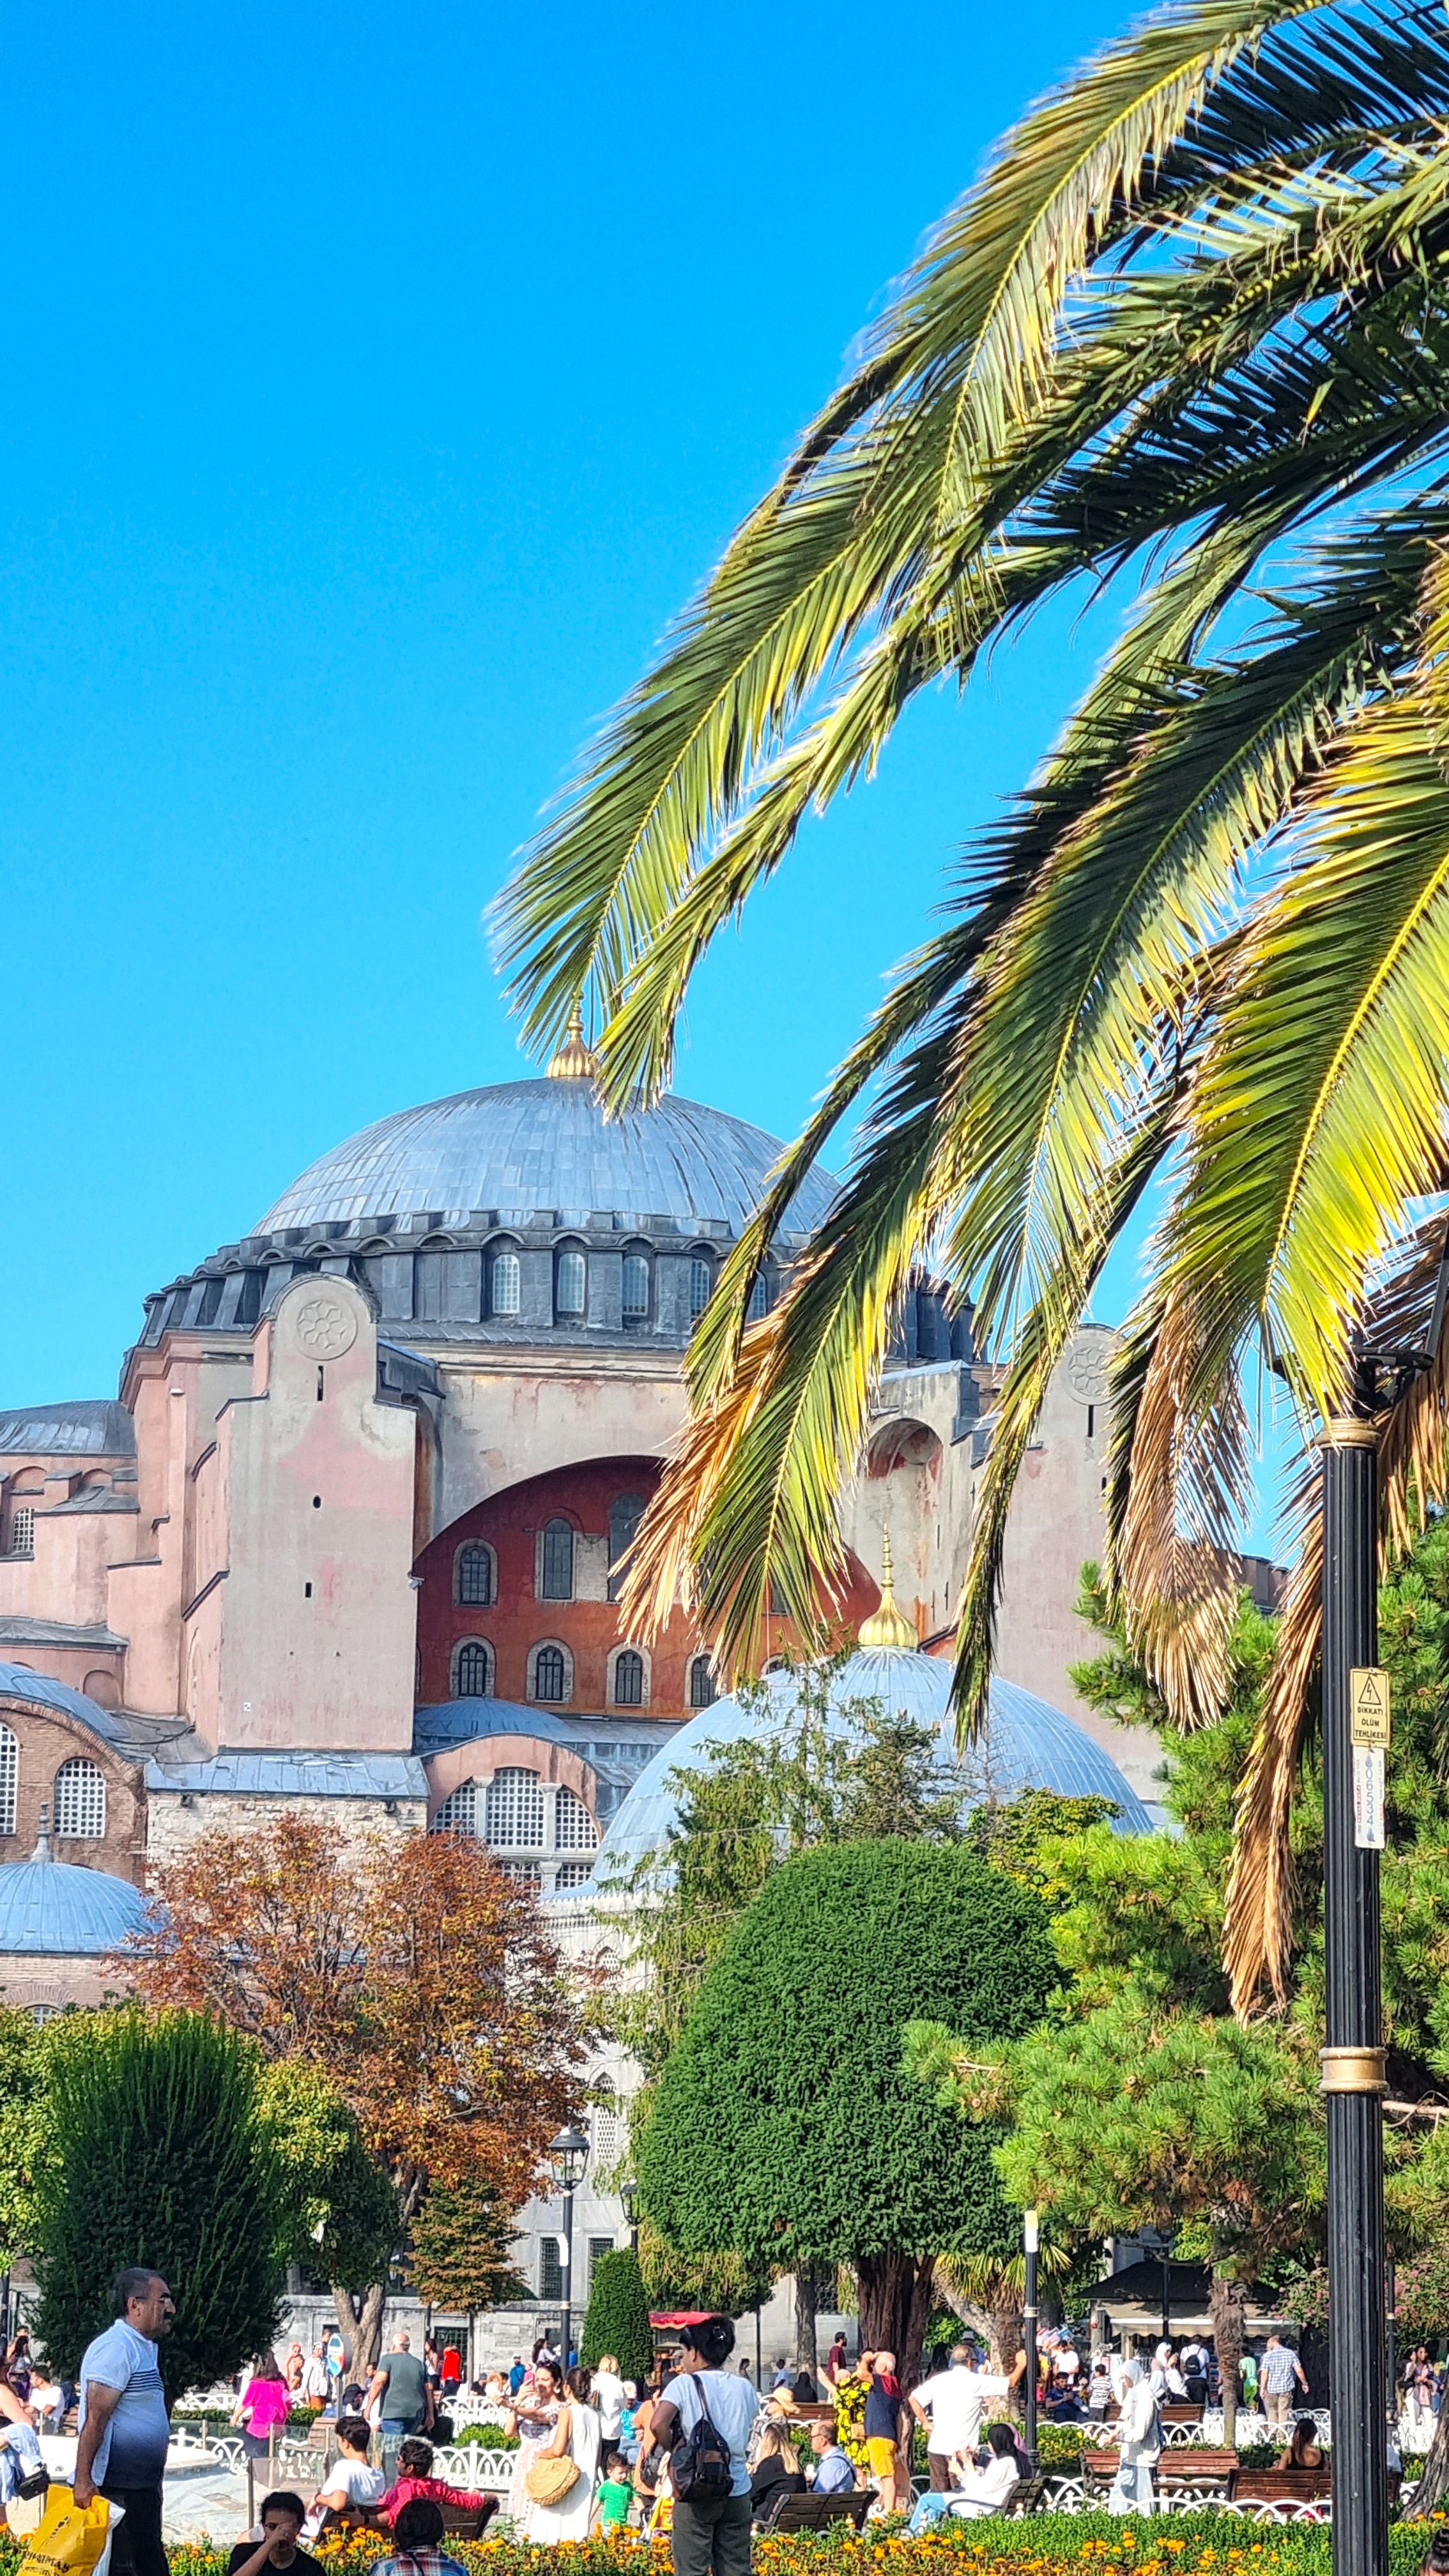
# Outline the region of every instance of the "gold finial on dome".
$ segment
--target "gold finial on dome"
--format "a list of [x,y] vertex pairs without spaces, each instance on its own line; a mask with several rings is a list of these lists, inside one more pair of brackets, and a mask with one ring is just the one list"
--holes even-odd
[[593,1080],[598,1072],[596,1060],[584,1037],[581,1002],[576,1000],[571,1013],[565,1038],[546,1068],[549,1078],[568,1080]]
[[883,1554],[880,1603],[876,1611],[863,1622],[859,1631],[860,1648],[872,1650],[918,1651],[919,1639],[913,1627],[897,1605],[893,1589],[893,1568],[890,1536],[888,1526],[883,1533]]

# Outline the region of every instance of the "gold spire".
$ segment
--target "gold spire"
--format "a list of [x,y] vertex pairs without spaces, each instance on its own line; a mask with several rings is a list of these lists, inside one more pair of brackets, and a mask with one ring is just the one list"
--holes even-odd
[[597,1073],[596,1060],[584,1037],[581,1001],[576,1001],[571,1012],[567,1033],[564,1040],[548,1064],[547,1073],[550,1078],[569,1080],[593,1080]]
[[863,1623],[859,1631],[859,1643],[862,1649],[879,1650],[917,1651],[919,1647],[919,1639],[914,1629],[895,1601],[893,1586],[893,1567],[889,1527],[883,1531],[883,1554],[880,1605]]

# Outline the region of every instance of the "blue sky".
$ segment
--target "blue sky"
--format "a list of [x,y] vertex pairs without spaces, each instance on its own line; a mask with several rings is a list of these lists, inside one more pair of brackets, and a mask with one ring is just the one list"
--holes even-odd
[[[859,4],[555,7],[65,5],[6,16],[0,60],[0,404],[0,799],[10,996],[1,1405],[109,1391],[147,1291],[242,1232],[312,1156],[380,1114],[519,1069],[480,918],[545,801],[836,377],[850,340],[1005,122],[1121,19],[1094,6],[924,7],[891,24]],[[952,851],[1027,773],[1088,671],[1102,636],[1059,615],[972,685],[917,707],[874,784],[805,835],[794,863],[708,963],[691,1001],[678,1087],[788,1134],[930,913]],[[1131,1284],[1123,1261],[1097,1311],[1120,1314]]]

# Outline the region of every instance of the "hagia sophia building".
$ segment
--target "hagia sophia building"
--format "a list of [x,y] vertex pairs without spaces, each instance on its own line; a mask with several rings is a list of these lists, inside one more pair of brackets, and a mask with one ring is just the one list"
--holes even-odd
[[[210,1828],[252,1826],[290,1805],[352,1837],[377,1829],[475,1833],[540,1898],[570,1957],[617,1945],[617,1906],[600,1891],[667,1834],[675,1762],[761,1722],[758,1709],[718,1695],[708,1653],[683,1608],[651,1646],[625,1632],[617,1603],[621,1565],[686,1411],[681,1362],[693,1328],[781,1148],[752,1125],[679,1097],[606,1119],[577,1033],[541,1078],[506,1082],[389,1116],[321,1157],[246,1232],[149,1298],[117,1395],[0,1412],[0,2000],[45,2015],[117,1989],[113,1952],[141,1918],[155,1868]],[[1113,1799],[1124,1832],[1155,1822],[1156,1738],[1102,1720],[1077,1702],[1066,1669],[1091,1646],[1073,1608],[1082,1561],[1100,1553],[1110,1330],[1082,1327],[1055,1376],[1011,1511],[990,1726],[974,1767],[956,1761],[948,1705],[953,1620],[1002,1370],[974,1347],[970,1318],[924,1275],[912,1290],[841,1520],[849,1574],[839,1622],[861,1644],[839,1687],[932,1723],[964,1806],[1027,1784]],[[586,2260],[623,2228],[615,2187],[631,2072],[606,2049],[597,2072],[593,2174],[577,2204]],[[835,1182],[817,1166],[792,1206],[756,1298],[769,1303],[831,1201]],[[538,2304],[560,2295],[558,2213],[539,2200],[522,2215],[516,2261]],[[499,2315],[490,2337],[516,2339],[530,2319]]]
[[[583,1889],[632,1783],[716,1693],[708,1655],[683,1609],[650,1647],[621,1629],[618,1571],[684,1414],[681,1355],[780,1147],[755,1127],[679,1097],[606,1119],[577,1035],[541,1077],[469,1092],[384,1119],[314,1162],[247,1232],[150,1297],[116,1397],[0,1411],[0,1997],[41,2011],[100,1994],[101,1961],[139,1912],[152,1868],[210,1827],[251,1825],[286,1801],[351,1833],[378,1825],[472,1830],[548,1900]],[[877,1609],[887,1540],[901,1619],[929,1658],[946,1658],[1000,1371],[974,1349],[970,1321],[925,1277],[913,1291],[842,1521],[850,1574],[840,1618],[853,1631]],[[1082,1329],[1054,1381],[1012,1512],[997,1668],[1136,1794],[1152,1801],[1156,1740],[1100,1721],[1075,1702],[1066,1669],[1088,1643],[1072,1609],[1081,1561],[1099,1552],[1109,1331]],[[769,1301],[832,1198],[832,1177],[816,1166],[794,1204],[757,1297]]]

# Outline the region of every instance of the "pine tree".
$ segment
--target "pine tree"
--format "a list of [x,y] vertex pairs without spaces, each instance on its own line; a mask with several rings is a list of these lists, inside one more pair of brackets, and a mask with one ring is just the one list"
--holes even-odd
[[605,2352],[616,2356],[621,2377],[634,2379],[642,2386],[653,2363],[653,2342],[648,2303],[638,2254],[631,2249],[619,2249],[600,2255],[594,2263],[590,2297],[580,2345],[580,2361],[586,2366],[595,2366]]
[[511,2302],[529,2295],[507,2258],[513,2229],[512,2214],[486,2179],[473,2175],[454,2185],[432,2184],[411,2233],[411,2266],[414,2285],[425,2303],[466,2314]]
[[279,2323],[283,2272],[275,2213],[276,2181],[272,2152],[258,2112],[259,2059],[247,2042],[201,2013],[127,2011],[78,2019],[74,2032],[62,2029],[53,2048],[47,2114],[52,2152],[40,2177],[38,2229],[42,2285],[37,2337],[54,2369],[74,2377],[84,2346],[113,2319],[112,2282],[122,2269],[147,2265],[165,2276],[176,2305],[175,2325],[159,2347],[167,2398],[229,2378],[245,2360],[270,2344]]

